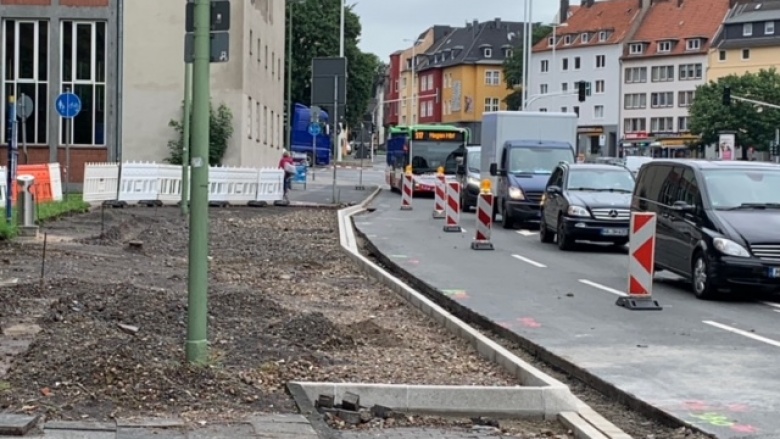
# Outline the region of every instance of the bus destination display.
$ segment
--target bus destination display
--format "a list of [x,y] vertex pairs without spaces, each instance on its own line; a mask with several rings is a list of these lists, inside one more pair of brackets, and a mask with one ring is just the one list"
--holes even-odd
[[460,142],[464,141],[464,133],[456,131],[414,131],[414,141],[434,141],[441,142],[443,141]]

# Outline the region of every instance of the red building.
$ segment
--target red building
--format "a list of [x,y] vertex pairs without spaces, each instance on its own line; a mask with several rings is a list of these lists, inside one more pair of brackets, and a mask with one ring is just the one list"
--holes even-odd
[[389,73],[385,87],[384,100],[385,104],[383,125],[386,127],[399,125],[399,114],[400,100],[399,85],[401,72],[402,68],[401,63],[401,57],[402,51],[398,51],[390,55]]
[[417,79],[419,94],[418,112],[419,122],[424,124],[433,123],[440,123],[442,120],[442,113],[441,96],[443,69],[436,67],[422,67],[417,74]]

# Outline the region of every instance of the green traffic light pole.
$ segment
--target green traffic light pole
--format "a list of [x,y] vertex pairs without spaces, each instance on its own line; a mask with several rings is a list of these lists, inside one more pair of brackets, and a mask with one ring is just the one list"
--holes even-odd
[[190,143],[191,135],[191,121],[192,99],[192,63],[185,63],[185,79],[184,86],[185,90],[183,116],[183,135],[182,158],[182,190],[181,207],[182,215],[186,216],[189,212],[190,185],[189,180]]
[[188,320],[186,350],[187,362],[204,365],[208,360],[207,324],[208,320],[208,222],[208,174],[210,99],[210,36],[211,0],[196,0],[194,11],[195,36],[194,40],[192,126],[191,159],[191,204],[189,238],[188,301]]
[[292,80],[292,49],[293,27],[293,9],[294,1],[288,1],[289,14],[287,52],[287,85],[286,89],[287,101],[287,125],[286,129],[287,145],[287,150],[290,151],[292,144],[292,132],[291,128],[292,122],[292,104],[291,100],[292,86],[291,82]]

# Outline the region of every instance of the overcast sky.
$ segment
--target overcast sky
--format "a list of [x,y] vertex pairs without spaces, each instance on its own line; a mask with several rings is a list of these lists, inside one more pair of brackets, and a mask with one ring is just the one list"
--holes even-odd
[[[388,61],[390,53],[411,45],[406,39],[414,39],[428,27],[435,24],[457,26],[462,26],[465,22],[474,20],[487,21],[498,17],[507,21],[523,21],[524,8],[522,0],[347,0],[347,4],[356,3],[355,10],[361,21],[363,31],[360,46],[363,51],[376,53],[383,61]],[[555,0],[534,0],[532,18],[536,22],[551,22],[557,12],[559,2]],[[578,4],[578,0],[572,0],[570,4]]]

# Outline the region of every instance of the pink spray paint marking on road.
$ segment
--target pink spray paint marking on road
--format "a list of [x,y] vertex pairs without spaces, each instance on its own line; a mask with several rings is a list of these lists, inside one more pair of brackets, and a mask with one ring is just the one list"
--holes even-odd
[[527,328],[534,328],[534,329],[542,327],[542,325],[534,319],[529,317],[525,317],[523,318],[519,318],[518,321],[521,325]]

